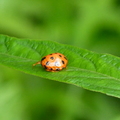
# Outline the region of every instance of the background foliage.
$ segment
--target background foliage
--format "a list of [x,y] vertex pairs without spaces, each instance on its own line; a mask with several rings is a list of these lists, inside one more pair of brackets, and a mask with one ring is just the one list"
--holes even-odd
[[[57,41],[61,43],[69,44],[101,53],[110,53],[115,55],[120,56],[120,46],[119,48],[120,40],[120,4],[119,0],[85,0],[81,1],[73,0],[64,0],[59,1],[51,0],[23,0],[25,1],[17,0],[0,0],[0,33],[12,36],[21,38],[25,38]],[[110,97],[102,94],[89,91],[79,88],[75,86],[57,82],[25,74],[15,70],[2,66],[0,66],[0,120],[65,120],[120,120],[120,100],[117,98]]]

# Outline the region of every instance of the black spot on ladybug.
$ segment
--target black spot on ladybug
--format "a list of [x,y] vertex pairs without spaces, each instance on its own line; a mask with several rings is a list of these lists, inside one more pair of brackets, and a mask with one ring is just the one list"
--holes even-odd
[[65,64],[63,60],[62,59],[62,63]]
[[67,58],[65,56],[64,58],[67,60]]
[[48,54],[51,55],[53,54]]
[[51,68],[50,70],[52,71],[54,69]]
[[46,65],[49,65],[49,62],[47,60]]
[[60,69],[58,68],[56,68],[56,71],[60,71]]
[[62,57],[62,55],[60,55],[58,56]]
[[40,60],[42,61],[47,57],[44,57]]
[[50,57],[51,60],[55,59],[53,58],[55,57]]

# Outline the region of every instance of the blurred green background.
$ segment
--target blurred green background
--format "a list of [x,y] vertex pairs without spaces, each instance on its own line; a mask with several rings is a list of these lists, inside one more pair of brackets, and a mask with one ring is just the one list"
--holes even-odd
[[[94,51],[100,53],[109,53],[115,55],[120,56],[120,4],[120,0],[62,0],[58,1],[52,0],[0,0],[0,34],[3,34],[20,38],[25,38],[45,40],[51,40],[66,44],[72,45]],[[76,87],[76,86],[58,82],[40,78],[23,73],[9,68],[1,65],[0,68],[0,120],[120,120],[120,99],[112,97],[99,93],[93,92]]]

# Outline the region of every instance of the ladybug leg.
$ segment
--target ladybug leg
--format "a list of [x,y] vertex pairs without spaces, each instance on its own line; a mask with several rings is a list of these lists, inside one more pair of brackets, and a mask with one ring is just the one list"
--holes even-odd
[[51,72],[59,72],[57,71],[52,71],[48,70]]
[[36,62],[36,63],[32,65],[35,66],[38,64],[41,64],[41,61],[38,61],[40,62]]
[[46,69],[46,71],[51,71],[48,69]]
[[52,72],[56,72],[58,71],[54,71],[52,70],[46,69],[46,71]]

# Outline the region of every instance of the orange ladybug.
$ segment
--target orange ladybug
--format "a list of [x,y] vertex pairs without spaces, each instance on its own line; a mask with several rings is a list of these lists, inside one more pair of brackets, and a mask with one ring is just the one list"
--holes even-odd
[[46,71],[48,71],[53,72],[62,70],[62,69],[66,68],[67,64],[68,64],[68,60],[67,59],[63,54],[59,53],[54,53],[50,54],[42,58],[41,61],[39,61],[36,63],[32,65],[34,66],[38,64],[41,64],[44,69],[45,67]]

